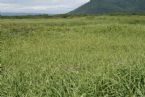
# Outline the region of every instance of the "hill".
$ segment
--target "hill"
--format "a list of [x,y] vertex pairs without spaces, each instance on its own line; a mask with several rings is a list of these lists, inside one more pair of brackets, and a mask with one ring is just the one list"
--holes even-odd
[[82,6],[75,10],[69,13],[74,14],[92,14],[103,13],[107,13],[122,12],[145,12],[145,0],[91,0],[91,1]]
[[1,11],[0,16],[25,16],[32,15],[30,16],[40,15],[44,15],[41,13],[22,13],[16,12],[18,13],[14,12],[2,12]]

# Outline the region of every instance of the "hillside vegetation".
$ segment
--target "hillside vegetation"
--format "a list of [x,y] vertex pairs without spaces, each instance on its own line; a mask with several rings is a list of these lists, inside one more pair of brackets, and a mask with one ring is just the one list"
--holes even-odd
[[0,76],[0,97],[144,97],[145,95],[145,16],[86,16],[78,17],[56,18],[45,19],[41,18],[33,19],[0,19],[0,25],[1,53]]
[[94,14],[107,13],[122,12],[145,12],[145,0],[91,0],[91,1],[75,10],[69,13],[72,14]]

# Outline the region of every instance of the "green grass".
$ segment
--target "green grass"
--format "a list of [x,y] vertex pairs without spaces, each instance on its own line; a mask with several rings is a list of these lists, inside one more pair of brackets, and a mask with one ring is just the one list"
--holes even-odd
[[0,93],[0,97],[145,97],[145,16],[139,16],[90,16],[65,18],[37,19],[0,19],[0,26],[1,52]]

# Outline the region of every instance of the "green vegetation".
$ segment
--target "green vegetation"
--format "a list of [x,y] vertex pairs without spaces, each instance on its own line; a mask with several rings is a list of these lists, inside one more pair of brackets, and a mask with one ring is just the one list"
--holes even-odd
[[0,97],[144,97],[145,95],[145,16],[133,15],[131,16],[90,16],[74,17],[60,18],[21,19],[0,19],[0,24],[1,54],[0,77]]
[[74,14],[96,14],[105,13],[124,12],[145,12],[145,0],[89,0],[91,1],[86,4],[71,12],[69,13]]

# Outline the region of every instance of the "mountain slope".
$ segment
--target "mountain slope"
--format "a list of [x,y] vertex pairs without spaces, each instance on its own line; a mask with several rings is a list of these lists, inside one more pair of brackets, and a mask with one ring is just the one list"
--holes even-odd
[[71,12],[69,13],[74,14],[94,14],[101,13],[120,12],[145,12],[145,0],[91,0],[90,2],[86,4]]

